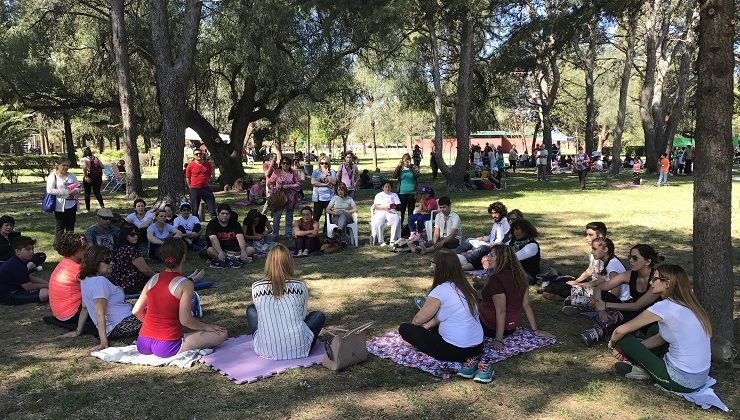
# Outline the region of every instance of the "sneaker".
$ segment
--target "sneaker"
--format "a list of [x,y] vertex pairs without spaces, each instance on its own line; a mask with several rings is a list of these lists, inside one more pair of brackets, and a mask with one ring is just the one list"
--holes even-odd
[[582,307],[586,308],[590,307],[591,298],[589,296],[579,295],[572,299],[571,302],[571,306],[578,307]]
[[570,316],[580,314],[581,312],[582,311],[578,308],[574,306],[566,305],[561,308],[561,312],[565,314]]
[[384,242],[382,242],[378,245],[381,247],[384,247],[388,245]]
[[242,268],[243,267],[243,263],[240,260],[228,258],[226,262],[229,268],[238,269]]
[[37,272],[41,272],[43,269],[44,268],[40,265],[35,268],[35,269]]
[[194,291],[192,296],[191,303],[191,312],[192,316],[196,318],[200,318],[203,316],[202,309],[200,302],[200,298],[198,293]]
[[228,264],[224,261],[219,260],[215,260],[211,262],[210,267],[210,268],[223,269],[228,267]]
[[457,376],[459,376],[467,379],[471,379],[476,375],[481,358],[480,354],[479,356],[473,358],[469,358],[457,372]]
[[598,331],[596,329],[592,328],[586,330],[582,332],[580,336],[583,342],[588,346],[590,346],[598,341],[599,337]]
[[421,296],[417,296],[413,298],[413,300],[414,304],[420,309],[422,308],[425,302],[425,298]]
[[490,383],[493,379],[495,375],[494,369],[492,363],[483,362],[481,361],[478,365],[477,373],[475,375],[473,379],[475,382],[482,383]]
[[650,380],[650,375],[644,369],[638,366],[633,365],[627,362],[620,361],[614,364],[614,368],[616,373],[621,376],[628,379],[641,380]]

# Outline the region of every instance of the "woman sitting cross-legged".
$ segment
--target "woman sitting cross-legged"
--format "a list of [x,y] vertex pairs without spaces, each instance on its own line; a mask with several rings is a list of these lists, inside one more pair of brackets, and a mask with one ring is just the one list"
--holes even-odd
[[[550,333],[538,329],[534,313],[529,302],[527,276],[512,247],[502,244],[498,244],[493,246],[487,257],[487,263],[490,275],[487,282],[482,291],[482,300],[480,304],[480,319],[485,336],[493,338],[493,348],[497,351],[504,350],[504,337],[513,333],[520,323],[522,309],[535,336],[546,337],[554,337]],[[493,377],[493,369],[491,365],[479,357],[468,359],[457,375],[467,378],[475,378],[476,382],[490,382]]]
[[313,311],[307,314],[308,298],[308,288],[304,282],[295,278],[294,266],[289,250],[279,243],[268,254],[265,265],[265,279],[252,283],[252,296],[253,304],[248,306],[246,312],[247,324],[254,336],[254,351],[263,358],[274,360],[283,360],[307,357],[317,338],[325,321],[325,314],[319,311]]
[[147,282],[154,274],[153,270],[149,267],[142,255],[137,246],[140,230],[133,225],[126,223],[121,228],[117,240],[115,250],[113,253],[113,268],[110,277],[112,283],[124,289],[124,292],[128,294],[139,293]]
[[[204,274],[203,270],[198,270],[189,276],[183,276],[181,273],[187,253],[187,244],[180,238],[167,238],[159,248],[159,256],[166,268],[158,274],[152,277],[144,288],[133,309],[133,314],[143,323],[137,341],[137,350],[142,354],[167,358],[189,350],[216,347],[227,339],[227,331],[222,327],[201,322],[192,316],[191,305],[194,287],[193,282],[202,278]],[[183,334],[182,325],[195,332]]]
[[132,305],[125,301],[125,295],[123,290],[109,281],[107,277],[111,273],[112,259],[111,251],[107,248],[97,245],[93,245],[86,249],[81,264],[79,276],[81,284],[82,303],[88,310],[89,315],[96,327],[100,338],[100,344],[94,347],[89,351],[95,351],[107,348],[109,344],[108,339],[117,339],[137,335],[142,323],[132,313]]
[[295,239],[295,247],[293,255],[300,256],[305,256],[319,250],[321,246],[319,238],[319,221],[314,219],[312,209],[308,206],[306,206],[301,209],[301,217],[298,222],[293,227],[293,235]]
[[443,248],[434,257],[435,267],[432,289],[421,308],[410,323],[404,323],[399,326],[399,333],[404,340],[422,352],[438,360],[447,361],[463,362],[470,358],[477,356],[482,352],[484,335],[479,319],[476,293],[465,277],[455,252]]
[[86,245],[84,235],[79,233],[65,232],[61,236],[55,247],[58,253],[63,257],[51,274],[49,281],[49,304],[54,318],[66,324],[68,329],[75,329],[71,332],[64,335],[69,337],[81,335],[85,326],[85,322],[88,318],[87,309],[82,306],[81,287],[78,277],[80,270],[80,264],[84,255]]
[[272,226],[266,215],[254,208],[249,210],[242,223],[242,231],[248,246],[254,248],[256,254],[262,256],[266,255],[275,243],[272,238]]
[[[581,283],[585,287],[591,285],[595,288],[591,305],[598,311],[598,317],[594,323],[594,328],[586,330],[581,334],[582,339],[587,345],[591,345],[601,337],[610,335],[614,328],[635,318],[643,310],[661,299],[658,294],[650,293],[650,282],[657,270],[655,266],[665,260],[651,246],[644,244],[639,244],[631,247],[629,259],[630,270],[616,275],[605,281],[601,277],[595,282]],[[630,301],[622,302],[615,298],[609,291],[622,286],[626,284],[629,288]],[[641,328],[641,332],[647,332],[649,326]]]
[[[711,354],[710,341],[712,330],[707,314],[698,301],[693,291],[687,274],[682,267],[675,265],[662,265],[651,280],[650,292],[660,296],[663,300],[652,305],[631,321],[616,328],[609,342],[609,347],[615,349],[615,356],[623,355],[630,363],[618,362],[614,365],[617,373],[628,378],[639,379],[651,378],[660,386],[674,392],[689,393],[704,387],[707,382],[711,363]],[[653,322],[657,322],[657,333],[655,327],[651,328],[648,338],[641,341],[631,333]]]

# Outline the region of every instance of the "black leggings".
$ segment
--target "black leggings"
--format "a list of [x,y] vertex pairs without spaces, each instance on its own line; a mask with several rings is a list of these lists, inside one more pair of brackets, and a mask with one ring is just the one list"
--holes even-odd
[[414,211],[416,202],[414,193],[408,194],[399,194],[400,204],[398,207],[398,211],[401,218],[401,226],[405,225],[404,224],[404,220],[405,214],[411,215]]
[[[320,222],[321,219],[330,201],[315,201],[313,205],[313,219]],[[322,231],[326,235],[326,220]]]
[[89,211],[90,207],[91,189],[94,194],[101,208],[105,206],[104,205],[103,198],[101,194],[101,190],[102,178],[89,178],[91,179],[90,183],[83,179],[84,195],[86,210]]
[[421,326],[414,325],[410,323],[404,323],[399,326],[399,333],[404,340],[412,345],[418,350],[438,360],[444,361],[463,362],[472,357],[479,355],[483,349],[483,343],[472,347],[463,348],[455,346],[445,341],[438,332],[438,328],[433,328],[429,330]]
[[57,243],[62,233],[67,232],[73,232],[75,226],[77,210],[77,204],[71,208],[67,209],[62,212],[54,212],[56,222],[55,231],[55,238],[54,243]]

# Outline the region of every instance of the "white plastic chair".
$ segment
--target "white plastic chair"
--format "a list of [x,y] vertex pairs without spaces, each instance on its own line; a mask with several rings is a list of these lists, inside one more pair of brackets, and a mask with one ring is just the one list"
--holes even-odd
[[[369,222],[371,235],[370,240],[370,245],[375,245],[378,239],[382,236],[383,232],[376,232],[373,226],[372,222],[372,218],[374,215],[376,210],[375,210],[374,206],[371,206],[371,211],[370,218]],[[398,240],[399,238],[392,238],[391,236],[390,241],[391,244]],[[402,226],[399,226],[397,233],[400,238],[401,231]],[[385,226],[390,224],[386,221]]]
[[246,154],[247,164],[250,165],[254,165],[255,162],[254,157],[248,154],[247,156]]
[[[358,216],[356,212],[352,214],[353,222],[348,224],[347,224],[346,228],[350,230],[350,240],[354,246],[359,246],[358,225]],[[333,238],[334,234],[333,232],[335,228],[338,228],[336,224],[331,223],[331,215],[327,212],[325,213],[326,219],[327,238]]]

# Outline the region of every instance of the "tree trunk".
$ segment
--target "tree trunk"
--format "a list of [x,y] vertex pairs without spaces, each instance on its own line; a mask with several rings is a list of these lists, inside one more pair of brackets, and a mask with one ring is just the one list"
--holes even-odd
[[96,146],[98,150],[99,153],[103,153],[105,150],[105,137],[102,135],[101,135],[97,137],[96,142]]
[[116,135],[115,138],[115,147],[117,151],[120,151],[121,147],[120,135]]
[[157,86],[160,93],[159,100],[162,121],[161,128],[161,152],[158,170],[158,194],[157,203],[169,202],[176,203],[183,194],[184,180],[182,174],[185,125],[185,115],[187,111],[185,96],[188,82],[192,73],[193,61],[202,10],[202,2],[198,0],[186,0],[179,44],[177,48],[178,55],[173,57],[168,12],[168,2],[164,0],[150,0],[151,8],[150,19]]
[[597,28],[598,16],[594,16],[589,24],[588,46],[587,51],[583,60],[583,65],[585,77],[585,95],[586,115],[585,134],[584,138],[586,153],[590,155],[594,148],[594,136],[596,129],[596,113],[594,75],[594,71],[597,55],[596,46]]
[[[128,41],[125,27],[124,0],[110,0],[111,16],[112,44],[116,66],[116,75],[124,140],[124,151],[123,155],[127,173],[126,182],[126,195],[129,199],[144,196],[141,174],[141,167],[139,159],[138,148],[136,143],[137,133],[134,109],[134,92],[132,86],[129,60]],[[118,134],[116,140],[116,148],[120,151],[120,142]]]
[[145,153],[149,153],[151,148],[151,138],[149,135],[145,134],[143,134],[144,151]]
[[610,169],[611,176],[618,176],[621,166],[621,160],[622,138],[626,118],[627,100],[629,93],[629,86],[635,51],[635,45],[637,28],[640,11],[638,5],[632,5],[628,13],[626,25],[626,32],[627,42],[625,56],[625,61],[622,72],[620,82],[619,100],[616,125],[614,130],[615,134],[612,150],[612,163]]
[[697,160],[695,160],[693,226],[694,287],[698,298],[709,315],[714,333],[733,342],[733,302],[734,296],[731,225],[732,221],[731,193],[732,158],[733,72],[734,0],[715,0],[701,5],[698,41],[698,67],[696,141]]
[[472,64],[474,52],[473,46],[474,40],[474,24],[466,12],[461,18],[461,33],[457,88],[456,95],[455,128],[457,143],[457,154],[454,165],[450,167],[441,166],[442,172],[447,181],[448,191],[465,191],[464,178],[468,164],[468,153],[470,142],[470,126],[472,79]]
[[[440,60],[438,42],[436,34],[436,25],[435,20],[437,5],[436,0],[428,0],[427,7],[427,27],[429,32],[432,61],[431,71],[432,75],[434,91],[434,112],[435,120],[434,131],[435,159],[440,169],[447,166],[443,156],[444,146],[442,140],[443,97],[441,82]],[[446,175],[442,174],[447,179]]]
[[66,111],[63,115],[63,121],[65,141],[67,156],[71,167],[76,168],[78,167],[77,159],[75,151],[75,147],[72,133],[71,122],[71,117]]
[[375,124],[375,120],[373,117],[371,120],[371,125],[372,147],[373,151],[372,160],[372,168],[378,168],[377,149],[376,135]]

